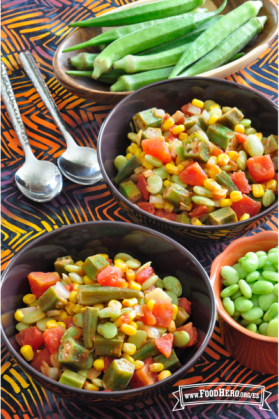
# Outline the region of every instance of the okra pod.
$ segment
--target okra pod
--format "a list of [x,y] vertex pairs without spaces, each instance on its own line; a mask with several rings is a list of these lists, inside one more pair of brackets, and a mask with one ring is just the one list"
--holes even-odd
[[114,179],[115,183],[119,184],[119,183],[123,181],[133,174],[135,169],[141,165],[141,163],[139,159],[134,155],[130,158],[129,158],[122,168],[119,171],[117,175]]
[[96,333],[98,319],[99,309],[97,308],[91,307],[87,307],[83,309],[82,308],[82,313],[83,335],[83,339],[85,347],[86,348],[93,348],[93,338]]
[[110,264],[106,260],[103,256],[96,254],[98,255],[91,256],[86,259],[82,266],[82,268],[87,275],[88,275],[90,279],[94,279],[100,271]]
[[118,335],[111,339],[107,339],[100,335],[101,334],[96,333],[93,338],[94,342],[94,347],[96,356],[109,356],[120,357],[124,340],[124,334],[120,333],[118,333]]
[[76,338],[79,334],[79,330],[77,328],[73,327],[69,327],[66,331],[64,335],[62,336],[61,341],[61,342],[65,342],[70,338]]
[[[202,58],[197,62],[191,66],[184,72],[180,73],[180,77],[189,77],[204,73],[213,69],[217,68],[221,66],[233,57],[237,53],[246,45],[252,40],[255,35],[262,31],[267,18],[266,15],[262,17],[255,17],[251,19],[246,23],[234,32],[222,42],[218,45],[208,54]],[[218,122],[222,123],[221,121]]]
[[93,68],[93,63],[98,54],[88,53],[83,53],[85,52],[81,53],[80,53],[75,56],[68,59],[68,64],[69,64],[77,70],[92,70]]
[[55,286],[52,286],[46,290],[37,301],[37,306],[38,304],[42,311],[46,312],[55,308],[62,308],[56,303],[61,302],[65,304],[67,303],[66,299],[65,301],[60,298],[56,291]]
[[55,271],[59,273],[60,276],[62,276],[62,273],[67,274],[67,272],[64,267],[66,266],[64,265],[73,265],[74,263],[74,262],[71,256],[66,256],[58,258],[57,259],[54,263]]
[[228,189],[229,193],[233,192],[234,191],[238,191],[238,189],[230,177],[226,172],[222,171],[223,172],[218,173],[215,177],[216,182]]
[[123,358],[119,359],[113,360],[103,377],[103,382],[106,389],[118,391],[124,390],[128,384],[135,370],[135,366],[130,362]]
[[[102,74],[98,80],[101,82],[109,84],[114,84],[120,76],[124,75],[126,73],[122,70],[116,70],[112,69],[107,73]],[[70,70],[65,72],[67,73],[66,74],[73,77],[83,77],[88,78],[92,80],[92,70],[90,71],[85,71],[79,70],[81,71],[74,70]],[[93,65],[92,68],[93,70]]]
[[190,316],[189,315],[182,307],[178,307],[178,311],[175,320],[176,329],[177,328],[183,325]]
[[81,375],[69,370],[65,370],[61,376],[59,380],[59,382],[68,386],[69,386],[81,389],[83,386],[86,379],[86,377],[84,377]]
[[225,151],[230,147],[237,141],[236,137],[235,132],[220,123],[216,123],[209,126],[206,133],[210,141],[212,142]]
[[110,91],[114,92],[127,91],[133,91],[153,83],[167,79],[171,72],[174,67],[165,68],[148,71],[131,75],[123,75],[110,87]]
[[182,56],[176,65],[169,78],[173,78],[180,74],[183,70],[213,50],[218,45],[241,26],[253,17],[256,17],[262,5],[262,1],[246,1],[245,3],[225,15],[221,19],[202,34],[196,39]]
[[140,291],[127,288],[111,287],[104,286],[98,287],[94,287],[90,288],[88,287],[84,288],[84,286],[79,286],[78,291],[77,298],[78,304],[87,305],[92,305],[107,302],[114,299],[119,300],[119,299],[134,298],[138,298],[144,296],[142,292]]
[[228,206],[223,208],[222,208],[208,214],[208,220],[209,224],[214,225],[218,225],[231,223],[239,221],[237,219],[236,213],[232,210],[232,208]]
[[176,16],[168,21],[159,23],[151,27],[140,30],[136,32],[137,36],[133,33],[125,36],[115,41],[102,51],[94,61],[94,69],[92,77],[96,79],[103,73],[108,71],[112,67],[113,63],[126,55],[139,52],[158,45],[162,43],[162,39],[168,41],[183,35],[191,31],[209,20],[214,16],[221,12],[225,6],[227,0],[225,0],[222,6],[215,12],[200,14],[183,14],[179,16]]
[[68,338],[67,340],[61,342],[58,351],[58,355],[57,360],[59,363],[67,365],[75,369],[84,369],[86,364],[87,359],[89,355],[89,351],[72,338]]
[[155,339],[149,339],[142,347],[137,350],[133,356],[134,360],[143,360],[147,358],[152,357],[160,353],[155,343]]
[[95,26],[100,27],[106,27],[128,25],[146,21],[155,20],[167,17],[180,15],[204,4],[204,0],[164,0],[157,2],[153,2],[122,10],[109,14],[105,14],[86,21],[74,22],[69,24],[70,27],[90,27]]
[[165,370],[173,371],[178,369],[181,365],[179,360],[176,355],[175,351],[172,349],[170,357],[168,359],[165,355],[161,354],[155,357],[154,358],[154,362],[157,363],[162,363],[164,367],[164,371]]

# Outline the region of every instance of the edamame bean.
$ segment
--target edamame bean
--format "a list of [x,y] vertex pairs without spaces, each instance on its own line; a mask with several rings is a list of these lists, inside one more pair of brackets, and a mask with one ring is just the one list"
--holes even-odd
[[245,257],[241,257],[238,261],[239,264],[240,262],[241,266],[243,261],[244,261]]
[[165,287],[168,291],[172,291],[177,297],[181,296],[182,292],[182,287],[180,281],[176,278],[172,276],[168,276],[164,278],[163,281]]
[[251,285],[252,292],[255,294],[262,295],[266,295],[272,293],[273,289],[273,285],[271,282],[265,281],[258,281],[252,284]]
[[131,269],[136,269],[140,268],[141,264],[141,262],[133,258],[134,259],[130,259],[126,261],[126,266]]
[[276,282],[278,282],[278,273],[270,271],[264,271],[262,274],[265,279],[270,280]]
[[163,180],[167,179],[168,177],[168,173],[165,168],[165,166],[160,167],[155,169],[153,169],[153,174],[158,176]]
[[158,276],[155,274],[154,274],[145,281],[143,283],[141,286],[142,287],[142,291],[145,291],[146,290],[153,285],[155,285],[158,280]]
[[276,295],[272,292],[272,293],[265,295],[260,295],[258,300],[260,308],[262,308],[263,311],[268,311],[272,304],[276,302],[277,300],[277,299]]
[[266,256],[267,255],[265,251],[258,251],[254,253],[256,254],[258,258],[262,256]]
[[245,279],[247,276],[248,275],[246,271],[245,271],[240,263],[237,263],[231,267],[237,271],[239,275],[239,279]]
[[248,299],[244,297],[239,297],[234,301],[235,307],[235,309],[241,313],[246,312],[252,309],[253,307],[253,303]]
[[242,292],[241,292],[239,289],[236,293],[231,296],[231,298],[233,301],[237,299],[238,298],[243,296]]
[[268,311],[264,314],[263,319],[266,323],[266,321],[268,322],[274,318],[274,317],[278,316],[278,303],[273,303],[270,307]]
[[127,158],[125,156],[121,155],[120,155],[116,157],[114,161],[114,164],[118,172],[120,171],[127,162]]
[[174,346],[179,347],[183,347],[188,344],[190,339],[189,334],[185,331],[175,331],[173,334],[174,339],[173,344],[174,342]]
[[247,135],[247,136],[252,134],[256,134],[257,133],[256,129],[255,129],[251,127],[250,127],[246,129],[245,130],[245,135]]
[[275,284],[273,289],[273,293],[278,297],[278,284],[279,283]]
[[277,270],[273,264],[271,262],[267,261],[264,266],[263,269],[263,271],[276,272],[277,272]]
[[118,253],[114,258],[114,260],[120,259],[124,261],[125,262],[129,260],[134,259],[133,257],[126,253]]
[[260,324],[258,329],[260,333],[261,334],[266,336],[267,334],[267,329],[269,324],[268,322],[264,322]]
[[116,326],[113,323],[109,322],[105,322],[107,323],[99,324],[97,327],[97,329],[98,333],[102,335],[105,339],[110,339],[114,338],[117,334],[118,331]]
[[261,274],[257,271],[256,271],[249,273],[246,278],[246,281],[249,283],[254,282],[259,279],[260,275]]
[[239,275],[237,271],[231,267],[229,266],[224,266],[221,270],[221,275],[229,284],[230,285],[236,284],[239,280]]
[[227,297],[223,299],[223,305],[225,309],[230,316],[233,316],[234,314],[235,309],[234,302],[228,297]]
[[247,282],[245,280],[241,279],[238,283],[239,287],[244,297],[250,299],[252,296],[252,292],[251,288]]
[[203,205],[209,207],[215,206],[215,202],[208,198],[207,198],[200,196],[195,195],[195,196],[192,197],[192,201],[197,204],[199,205]]
[[170,296],[168,297],[171,297],[172,300],[171,303],[177,306],[178,306],[178,299],[175,293],[171,291],[165,291],[166,294]]
[[221,294],[219,295],[223,298],[230,297],[235,294],[238,290],[239,289],[239,285],[238,284],[235,284],[231,285],[222,290]]
[[252,332],[256,333],[257,331],[257,325],[255,323],[251,323],[247,326],[248,327],[246,328]]
[[257,324],[255,325],[260,325],[262,323],[262,319],[256,319],[252,321],[250,320],[241,319],[240,322],[241,325],[245,327],[246,327],[252,323]]
[[177,184],[183,187],[183,188],[187,188],[188,185],[181,181],[181,180],[178,175],[173,175],[172,174],[171,179],[172,182]]
[[247,320],[253,321],[262,317],[263,315],[263,310],[259,307],[254,307],[249,310],[241,314],[244,319]]
[[253,303],[253,307],[258,307],[259,305],[259,296],[254,294],[252,294],[251,301]]
[[278,256],[278,248],[273,248],[268,251],[268,255],[273,253],[277,253]]
[[267,328],[267,336],[274,337],[278,337],[278,319],[274,319],[270,321]]
[[266,263],[267,259],[267,255],[261,255],[263,256],[259,256],[258,259],[258,268],[256,269],[261,269]]
[[193,190],[197,195],[200,195],[208,198],[212,198],[213,196],[212,192],[208,189],[204,187],[200,186],[195,186],[194,185]]
[[145,157],[144,157],[146,161],[156,167],[160,167],[162,166],[162,162],[161,160],[157,158],[152,156],[153,155],[146,154]]
[[159,278],[155,285],[157,287],[155,288],[159,288],[163,289],[164,288],[164,284],[162,280]]
[[258,266],[258,258],[256,254],[252,252],[248,252],[245,256],[245,258],[242,263],[242,266],[246,272],[250,273],[256,271],[256,270]]
[[266,190],[262,198],[262,203],[264,207],[268,207],[274,203],[276,198],[274,192],[270,190]]
[[253,134],[249,134],[246,139],[246,144],[245,142],[246,149],[250,155],[250,156],[254,157],[261,156],[264,154],[264,147],[261,141],[257,136]]
[[156,195],[157,194],[161,191],[163,184],[162,178],[160,176],[156,175],[153,175],[147,178],[147,185],[146,189],[152,194]]
[[240,122],[242,126],[243,124],[244,128],[247,128],[251,126],[251,120],[249,119],[244,118],[244,120],[243,118]]
[[76,324],[74,325],[81,328],[83,327],[82,320],[82,313],[78,313],[74,315],[72,321],[73,319],[73,323]]

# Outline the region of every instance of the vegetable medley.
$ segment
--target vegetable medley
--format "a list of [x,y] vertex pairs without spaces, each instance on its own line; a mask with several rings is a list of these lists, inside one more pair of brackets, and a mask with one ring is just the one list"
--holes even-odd
[[87,258],[85,262],[79,261],[75,263],[70,256],[58,258],[54,264],[56,272],[31,272],[28,276],[31,292],[22,298],[27,307],[16,310],[15,318],[18,322],[16,328],[19,332],[15,337],[21,353],[27,361],[31,361],[31,366],[48,377],[70,386],[87,390],[119,391],[128,388],[133,389],[149,385],[166,378],[181,365],[174,348],[179,348],[180,353],[197,342],[197,331],[191,322],[186,323],[191,313],[191,303],[185,297],[181,297],[182,288],[178,278],[168,276],[161,280],[155,273],[150,261],[144,264],[125,253],[118,253],[113,261],[105,254],[96,254]]
[[154,108],[140,112],[132,118],[137,133],[129,132],[128,137],[131,142],[127,149],[126,156],[119,155],[115,159],[114,163],[118,173],[114,180],[123,196],[143,210],[158,217],[185,224],[200,225],[219,225],[246,220],[254,216],[274,203],[277,194],[278,146],[278,137],[273,135],[264,138],[262,133],[251,127],[251,120],[245,118],[242,112],[238,108],[223,107],[211,100],[201,101],[194,98],[191,103],[185,105],[171,116],[163,110]]

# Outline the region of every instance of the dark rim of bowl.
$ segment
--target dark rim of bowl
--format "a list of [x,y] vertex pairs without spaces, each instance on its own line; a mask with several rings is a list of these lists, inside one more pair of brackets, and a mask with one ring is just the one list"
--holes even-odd
[[[210,279],[205,270],[194,255],[176,241],[161,233],[143,226],[121,222],[101,221],[92,221],[69,225],[60,230],[63,231],[84,226],[99,224],[98,225],[113,225],[126,227],[130,225],[130,226],[146,233],[152,234],[168,242],[192,260],[199,269],[207,287],[212,307],[211,317],[209,327],[203,343],[191,359],[183,366],[166,379],[146,387],[151,388],[155,388],[164,382],[165,383],[179,375],[185,370],[190,368],[194,365],[206,348],[211,338],[215,326],[217,309],[213,290]],[[31,374],[34,374],[52,384],[56,385],[63,390],[72,391],[83,394],[88,394],[87,390],[73,388],[60,383],[49,378],[32,368],[29,363],[22,358],[12,346],[3,329],[1,323],[1,334],[6,345],[13,356],[15,357],[19,364],[23,364],[25,369]],[[60,229],[46,233],[33,241],[25,247],[14,257],[5,270],[4,273],[1,285],[1,290],[9,271],[18,258],[32,247],[40,242],[46,235],[51,236],[59,233]],[[130,394],[137,393],[144,390],[145,386],[141,388],[129,390],[117,391],[112,392],[114,396],[124,396],[127,392]],[[94,394],[101,394],[110,399],[111,395],[110,392],[94,392]]]
[[133,204],[121,194],[114,184],[107,175],[103,162],[100,157],[101,153],[101,145],[104,131],[108,123],[110,118],[125,102],[130,100],[139,93],[150,88],[164,84],[173,83],[173,82],[178,83],[184,80],[189,80],[194,82],[198,80],[204,80],[210,82],[210,80],[223,84],[233,86],[237,89],[244,90],[254,94],[256,96],[260,97],[262,101],[265,101],[277,110],[278,110],[277,105],[260,92],[255,91],[249,87],[237,84],[231,81],[216,78],[198,77],[183,77],[176,79],[169,79],[146,86],[133,92],[128,96],[122,99],[113,109],[106,118],[102,125],[98,135],[97,150],[98,162],[103,176],[106,183],[112,188],[115,195],[129,207],[137,211],[144,216],[149,217],[155,221],[159,221],[173,227],[178,225],[189,229],[190,228],[194,230],[214,231],[228,228],[230,229],[235,226],[245,226],[265,216],[274,210],[275,210],[278,205],[278,200],[265,210],[247,220],[239,221],[236,223],[231,223],[219,225],[199,226],[181,223],[169,220],[162,219],[145,211]]

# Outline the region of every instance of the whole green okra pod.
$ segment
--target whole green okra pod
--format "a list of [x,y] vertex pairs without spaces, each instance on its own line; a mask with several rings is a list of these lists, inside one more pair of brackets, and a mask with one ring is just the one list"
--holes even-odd
[[78,290],[77,299],[78,303],[84,305],[92,305],[107,302],[111,300],[116,300],[130,298],[136,298],[143,297],[144,294],[140,291],[135,290],[127,288],[111,287],[104,286],[98,287],[87,288],[83,288],[83,286],[79,286]]

